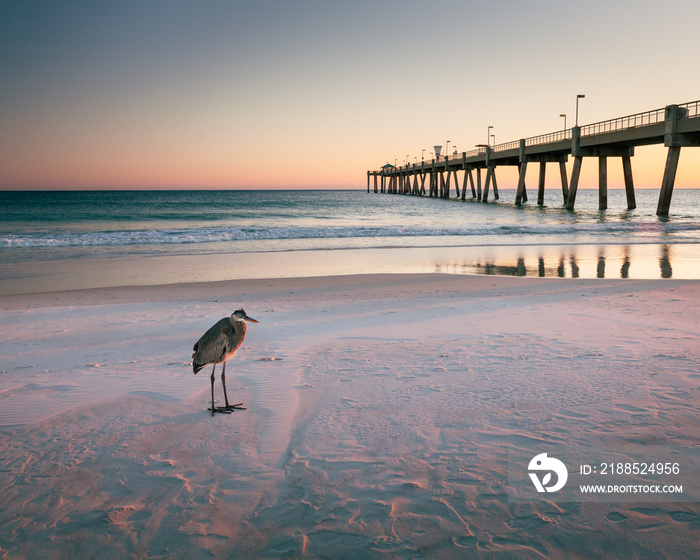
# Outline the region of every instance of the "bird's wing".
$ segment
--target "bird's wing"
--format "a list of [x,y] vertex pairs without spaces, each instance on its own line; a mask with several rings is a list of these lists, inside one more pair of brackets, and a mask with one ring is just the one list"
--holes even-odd
[[193,362],[202,365],[217,362],[226,354],[228,340],[232,331],[228,318],[224,318],[211,327],[199,340],[194,346]]

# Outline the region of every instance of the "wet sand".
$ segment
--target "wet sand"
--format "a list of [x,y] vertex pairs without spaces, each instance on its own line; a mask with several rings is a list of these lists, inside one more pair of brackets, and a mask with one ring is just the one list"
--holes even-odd
[[131,285],[138,286],[263,278],[305,277],[383,273],[397,274],[416,273],[481,274],[493,276],[531,276],[535,277],[633,279],[700,279],[700,246],[693,244],[664,245],[648,244],[626,245],[571,245],[440,247],[408,247],[236,253],[193,254],[99,258],[90,257],[55,260],[34,260],[18,263],[4,262],[0,275],[0,295],[108,287]]

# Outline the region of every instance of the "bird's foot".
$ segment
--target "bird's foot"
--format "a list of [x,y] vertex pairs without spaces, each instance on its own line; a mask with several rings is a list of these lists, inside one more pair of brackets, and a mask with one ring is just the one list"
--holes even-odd
[[224,408],[229,411],[238,410],[246,410],[246,408],[242,406],[245,403],[237,403],[239,404],[229,405],[224,406],[226,407],[221,407]]
[[223,406],[215,407],[214,409],[210,408],[206,409],[212,411],[212,415],[215,413],[222,413],[229,414],[235,410],[246,410],[246,408],[241,406],[245,403],[239,403],[239,404]]
[[214,409],[210,408],[206,409],[212,411],[212,416],[216,413],[222,413],[229,414],[233,411],[224,407],[216,407]]

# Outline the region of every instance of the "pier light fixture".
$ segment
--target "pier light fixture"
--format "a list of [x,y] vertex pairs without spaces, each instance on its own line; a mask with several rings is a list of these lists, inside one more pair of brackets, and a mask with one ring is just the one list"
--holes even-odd
[[495,127],[493,126],[488,126],[487,133],[487,145],[490,146],[490,141],[491,135],[490,130]]
[[579,99],[585,98],[585,95],[583,94],[577,94],[576,103],[576,125],[578,128],[578,115]]
[[448,140],[446,140],[445,150],[445,154],[448,155],[449,155],[449,145],[450,141]]
[[564,118],[564,129],[565,131],[567,127],[566,126],[566,114],[560,114],[559,116],[563,118]]
[[426,150],[424,149],[422,149],[422,161],[424,161],[424,155]]

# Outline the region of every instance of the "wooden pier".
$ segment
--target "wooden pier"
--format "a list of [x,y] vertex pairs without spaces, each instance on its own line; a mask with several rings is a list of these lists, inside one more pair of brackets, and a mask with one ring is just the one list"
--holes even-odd
[[[465,200],[469,186],[472,198],[487,203],[491,188],[495,199],[499,199],[495,168],[505,165],[518,167],[519,171],[515,203],[519,205],[528,200],[525,179],[529,163],[539,163],[537,203],[544,204],[546,163],[558,163],[564,206],[570,210],[574,208],[583,158],[598,158],[599,174],[599,209],[607,209],[607,158],[621,158],[628,209],[636,208],[631,159],[637,146],[662,144],[669,149],[656,212],[659,216],[668,215],[681,147],[700,147],[700,100],[619,118],[492,146],[483,145],[476,150],[454,154],[400,167],[385,165],[380,171],[367,171],[367,191],[370,192],[370,177],[374,178],[374,192],[449,198],[453,181],[456,195]],[[571,176],[567,176],[566,163],[570,154],[574,159]],[[482,171],[486,172],[482,190]],[[463,171],[461,182],[457,171]]]

